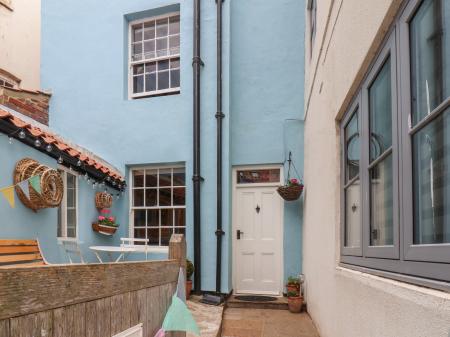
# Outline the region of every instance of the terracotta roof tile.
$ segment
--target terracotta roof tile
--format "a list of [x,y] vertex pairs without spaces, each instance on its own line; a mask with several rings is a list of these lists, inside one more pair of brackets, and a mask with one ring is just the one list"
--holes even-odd
[[48,131],[46,131],[34,126],[0,107],[0,118],[8,120],[18,128],[25,128],[29,133],[35,137],[38,137],[48,144],[54,144],[59,150],[67,152],[71,157],[78,158],[89,166],[90,166],[115,179],[119,179],[122,183],[125,179],[117,172],[90,157],[88,153],[84,153],[78,149],[75,148],[56,135]]

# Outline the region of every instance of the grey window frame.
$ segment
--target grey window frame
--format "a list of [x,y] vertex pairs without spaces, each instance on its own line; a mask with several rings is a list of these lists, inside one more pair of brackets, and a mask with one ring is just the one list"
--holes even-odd
[[[412,143],[411,138],[413,133],[441,114],[450,106],[450,98],[446,98],[431,114],[411,129],[410,125],[411,103],[409,24],[423,0],[410,0],[403,5],[392,27],[387,33],[382,45],[359,89],[340,124],[341,142],[341,254],[340,263],[347,267],[378,275],[448,291],[450,290],[450,244],[413,245]],[[379,247],[369,246],[370,234],[370,195],[368,169],[369,156],[367,147],[369,140],[368,88],[386,59],[387,54],[391,57],[391,72],[393,115],[392,129],[393,133],[392,137],[394,208],[394,247]],[[361,252],[344,246],[345,230],[345,200],[344,195],[345,173],[344,128],[354,112],[356,106],[359,106],[360,128],[360,175],[362,212],[361,232],[363,236]]]

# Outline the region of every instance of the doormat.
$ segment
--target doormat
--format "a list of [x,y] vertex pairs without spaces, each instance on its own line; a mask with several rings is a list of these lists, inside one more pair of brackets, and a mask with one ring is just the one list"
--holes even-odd
[[267,302],[276,301],[277,299],[276,297],[266,296],[259,296],[243,295],[241,296],[235,296],[235,299],[243,301],[256,302]]

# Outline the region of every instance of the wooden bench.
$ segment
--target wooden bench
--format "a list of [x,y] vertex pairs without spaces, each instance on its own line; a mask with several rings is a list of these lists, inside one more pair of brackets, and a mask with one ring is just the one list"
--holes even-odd
[[45,260],[41,252],[38,240],[19,240],[9,239],[3,240],[3,238],[0,242],[0,268],[13,268],[31,266],[36,266],[49,264]]

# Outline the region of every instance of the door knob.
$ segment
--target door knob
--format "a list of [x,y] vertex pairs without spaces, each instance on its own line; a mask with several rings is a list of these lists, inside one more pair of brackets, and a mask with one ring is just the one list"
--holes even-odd
[[255,209],[258,214],[260,211],[260,207],[258,204],[257,207]]
[[243,234],[245,233],[239,230],[237,230],[237,239],[240,240],[242,234]]

